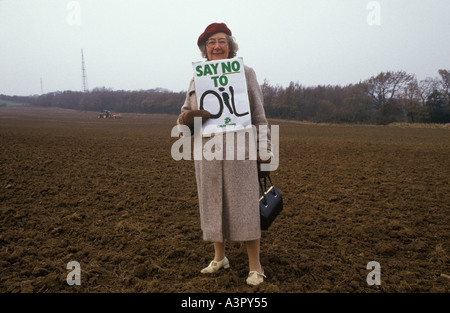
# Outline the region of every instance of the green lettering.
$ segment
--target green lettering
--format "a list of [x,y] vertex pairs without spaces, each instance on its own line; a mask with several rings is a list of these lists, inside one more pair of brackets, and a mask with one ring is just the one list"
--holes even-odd
[[209,66],[210,65],[205,65],[204,72],[204,76],[208,75],[212,75],[213,74]]
[[211,66],[214,70],[214,74],[218,75],[217,74],[217,69],[219,64],[217,63],[215,64],[211,64]]
[[238,72],[240,69],[240,63],[238,61],[234,61],[231,65],[232,69],[236,72]]
[[220,76],[214,76],[210,78],[213,80],[214,80],[214,86],[217,87],[218,87],[217,80],[219,77]]
[[203,76],[202,67],[201,65],[200,65],[196,67],[197,75],[197,77]]
[[226,72],[231,72],[231,66],[230,62],[224,63],[226,62],[222,63],[222,71],[225,75]]
[[226,86],[228,84],[228,80],[227,76],[222,76],[219,78],[219,82],[222,86]]

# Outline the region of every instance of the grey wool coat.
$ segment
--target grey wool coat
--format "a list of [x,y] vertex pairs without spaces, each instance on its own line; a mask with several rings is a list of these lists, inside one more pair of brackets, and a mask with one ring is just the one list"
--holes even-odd
[[[215,138],[214,151],[224,151],[223,159],[206,160],[204,156],[199,160],[194,160],[196,181],[198,193],[201,224],[204,240],[214,242],[221,242],[225,240],[236,241],[249,241],[261,238],[259,207],[260,189],[258,181],[258,175],[257,162],[254,157],[249,157],[252,145],[249,146],[249,140],[245,140],[245,160],[239,159],[235,153],[234,161],[226,157],[226,137],[231,134],[236,137],[236,133],[228,133],[222,136],[221,145]],[[266,139],[267,151],[271,151],[270,130],[266,136],[260,137],[258,125],[267,125],[263,104],[263,95],[254,70],[245,65],[245,74],[250,106],[252,123],[258,131],[258,142]],[[181,112],[198,108],[196,98],[194,81],[192,78]],[[214,138],[209,137],[202,137],[202,147]],[[234,151],[237,151],[238,138],[234,137]]]

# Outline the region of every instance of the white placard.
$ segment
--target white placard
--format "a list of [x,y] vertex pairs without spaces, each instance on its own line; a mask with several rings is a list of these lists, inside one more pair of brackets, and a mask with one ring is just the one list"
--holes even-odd
[[198,109],[203,109],[209,111],[211,115],[210,119],[205,122],[202,127],[202,132],[203,136],[210,136],[214,134],[251,128],[251,116],[245,76],[243,59],[240,57],[236,58],[192,63],[193,67]]

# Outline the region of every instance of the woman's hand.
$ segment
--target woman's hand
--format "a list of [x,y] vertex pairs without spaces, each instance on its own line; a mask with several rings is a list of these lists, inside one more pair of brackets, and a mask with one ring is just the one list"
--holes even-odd
[[261,163],[270,163],[273,156],[273,155],[270,151],[270,155],[267,154],[261,155],[259,152],[257,158],[258,170],[258,174],[259,178],[264,178],[270,175],[270,171],[262,171],[261,168]]
[[209,112],[205,110],[191,110],[183,112],[179,115],[177,123],[183,125],[185,125],[189,127],[192,134],[194,131],[194,118],[197,117],[201,117],[202,119],[202,123],[203,123],[210,118],[210,112]]

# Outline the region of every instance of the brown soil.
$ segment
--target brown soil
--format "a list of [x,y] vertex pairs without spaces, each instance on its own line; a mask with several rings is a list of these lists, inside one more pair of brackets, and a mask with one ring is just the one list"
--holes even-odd
[[[280,167],[272,176],[284,197],[285,209],[269,230],[263,233],[261,259],[267,278],[263,285],[254,289],[245,285],[248,268],[245,244],[229,242],[227,253],[232,268],[211,276],[203,276],[199,272],[213,257],[213,246],[201,239],[193,161],[174,161],[171,157],[171,144],[177,140],[170,135],[176,116],[127,114],[120,120],[98,120],[95,112],[19,107],[0,108],[0,292],[302,292],[448,292],[450,284],[450,219],[450,134],[448,129],[397,128],[378,126],[343,126],[302,124],[276,121],[280,126]],[[81,265],[81,285],[68,286],[66,264],[75,260]],[[370,261],[378,261],[381,267],[381,285],[369,286],[365,280],[370,271],[366,267]]]

